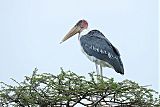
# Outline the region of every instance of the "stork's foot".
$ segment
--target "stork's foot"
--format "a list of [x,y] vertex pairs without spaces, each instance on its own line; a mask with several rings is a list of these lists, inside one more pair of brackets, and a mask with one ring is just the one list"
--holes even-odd
[[101,83],[104,82],[103,77],[104,76],[98,75],[97,76],[97,83]]

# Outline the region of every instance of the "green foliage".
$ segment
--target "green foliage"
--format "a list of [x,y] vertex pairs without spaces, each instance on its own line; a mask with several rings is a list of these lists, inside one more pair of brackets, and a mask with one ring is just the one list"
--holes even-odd
[[151,89],[149,89],[145,86],[140,86],[136,83],[132,81],[128,80],[125,80],[121,82],[115,82],[113,78],[110,79],[106,77],[103,77],[103,79],[97,78],[97,76],[93,73],[89,73],[90,79],[88,80],[83,76],[79,76],[76,74],[70,71],[63,71],[63,69],[61,69],[61,73],[60,74],[56,76],[48,73],[39,74],[37,73],[37,69],[36,68],[33,72],[32,76],[26,76],[24,81],[20,83],[13,79],[12,80],[18,84],[15,86],[9,85],[2,82],[1,81],[0,100],[2,106],[6,107],[9,105],[11,105],[15,107],[39,107],[37,106],[44,107],[57,107],[65,105],[65,106],[70,107],[74,106],[78,104],[81,104],[85,106],[97,106],[112,105],[128,107],[160,107],[160,97],[155,97],[160,95],[158,93]]

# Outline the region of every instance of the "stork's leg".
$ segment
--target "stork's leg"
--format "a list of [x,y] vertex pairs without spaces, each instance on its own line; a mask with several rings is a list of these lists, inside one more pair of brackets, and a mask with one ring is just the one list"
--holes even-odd
[[97,83],[99,79],[99,73],[98,64],[95,63],[96,67],[97,77]]
[[98,65],[95,63],[97,75],[97,79],[98,79],[99,73]]
[[100,65],[100,72],[101,78],[103,81],[103,72],[102,65]]
[[100,74],[102,78],[103,74],[102,67],[100,64],[100,72],[102,74]]

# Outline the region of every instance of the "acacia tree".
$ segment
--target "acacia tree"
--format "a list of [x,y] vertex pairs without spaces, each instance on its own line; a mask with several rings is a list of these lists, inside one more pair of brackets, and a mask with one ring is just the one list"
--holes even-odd
[[157,92],[151,89],[147,88],[147,86],[141,86],[139,85],[135,82],[129,80],[125,80],[121,82],[115,82],[113,78],[102,77],[104,78],[102,79],[97,77],[93,71],[93,73],[89,73],[90,78],[88,81],[84,76],[80,76],[70,71],[63,71],[63,69],[61,69],[61,73],[60,74],[56,76],[52,74],[46,73],[39,74],[37,73],[38,69],[36,69],[32,72],[34,73],[30,76],[25,76],[25,78],[23,82],[18,82],[14,79],[12,79],[13,81],[17,83],[17,85],[10,85],[6,84],[3,82],[1,82],[0,97],[0,102],[2,107],[7,107],[11,105],[15,107],[66,107],[72,107],[78,104],[79,104],[90,107],[146,107],[160,107],[160,98]]

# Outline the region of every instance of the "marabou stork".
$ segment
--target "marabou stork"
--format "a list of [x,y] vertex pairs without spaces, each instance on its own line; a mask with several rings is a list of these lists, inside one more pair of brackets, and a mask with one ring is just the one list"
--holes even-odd
[[88,58],[90,60],[94,62],[96,66],[97,75],[99,75],[99,70],[98,65],[100,65],[100,73],[101,77],[103,76],[102,73],[102,67],[106,67],[113,68],[117,73],[124,74],[124,70],[122,60],[121,62],[120,54],[117,48],[114,47],[110,42],[101,32],[97,30],[93,30],[89,31],[86,35],[80,35],[83,30],[88,28],[88,22],[85,20],[80,20],[68,33],[62,40],[60,43],[64,42],[65,41],[76,34],[79,33],[78,38],[80,42],[81,48],[82,46],[82,51]]

